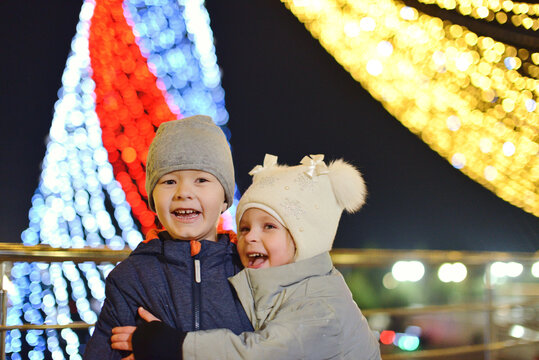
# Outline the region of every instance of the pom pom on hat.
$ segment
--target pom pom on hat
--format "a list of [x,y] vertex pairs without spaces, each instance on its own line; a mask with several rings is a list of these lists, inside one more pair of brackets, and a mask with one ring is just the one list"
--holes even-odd
[[364,181],[359,171],[352,165],[341,159],[339,159],[332,162],[329,166],[329,171],[328,175],[330,179],[337,203],[345,210],[350,213],[356,212],[364,205],[367,191]]
[[289,230],[294,240],[296,247],[295,261],[306,259],[331,250],[338,225],[343,209],[352,212],[359,210],[365,202],[366,192],[365,184],[359,171],[353,166],[342,160],[336,160],[328,166],[323,161],[324,155],[311,155],[303,158],[300,165],[295,166],[277,165],[277,157],[267,154],[264,160],[264,164],[256,166],[250,173],[253,177],[253,182],[242,197],[237,207],[236,220],[238,225],[244,212],[250,208],[258,208],[267,212],[273,216]]

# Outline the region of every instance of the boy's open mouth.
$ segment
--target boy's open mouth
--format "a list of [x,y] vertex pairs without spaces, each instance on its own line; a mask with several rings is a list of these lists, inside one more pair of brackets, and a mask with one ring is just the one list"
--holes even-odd
[[172,214],[178,219],[182,221],[188,221],[196,219],[201,212],[193,209],[177,209],[173,211],[172,210]]
[[268,258],[267,255],[260,253],[251,253],[247,255],[248,259],[248,268],[255,268],[255,269],[260,267],[266,262]]

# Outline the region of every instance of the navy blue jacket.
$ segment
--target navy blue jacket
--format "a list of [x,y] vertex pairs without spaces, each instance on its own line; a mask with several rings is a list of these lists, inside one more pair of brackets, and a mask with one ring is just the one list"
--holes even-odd
[[[141,243],[129,256],[111,271],[106,281],[106,298],[93,333],[86,347],[83,359],[94,360],[120,359],[129,354],[111,349],[110,344],[111,328],[119,326],[134,326],[139,318],[137,314],[138,307],[143,307],[169,326],[186,331],[206,330],[220,328],[227,328],[237,334],[246,331],[253,331],[252,326],[228,279],[242,269],[235,244],[231,242],[228,234],[219,234],[217,242],[204,240],[200,242],[200,250],[197,255],[196,242],[173,240],[167,232],[163,231],[158,234],[158,238]],[[197,275],[195,271],[199,264],[200,270]]]

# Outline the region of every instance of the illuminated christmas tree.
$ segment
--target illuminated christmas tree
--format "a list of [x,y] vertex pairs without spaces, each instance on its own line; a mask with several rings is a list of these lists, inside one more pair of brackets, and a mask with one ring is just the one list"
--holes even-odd
[[[155,227],[155,214],[148,209],[144,184],[147,149],[160,123],[180,117],[201,114],[209,115],[228,134],[226,124],[228,120],[208,15],[202,1],[145,0],[86,0],[81,7],[80,17],[62,78],[62,87],[56,102],[39,185],[32,199],[32,206],[29,212],[29,227],[21,234],[25,245],[45,244],[60,248],[100,247],[105,245],[112,249],[135,248],[149,229]],[[11,271],[14,289],[10,294],[7,325],[34,324],[67,324],[74,321],[95,322],[104,298],[104,279],[114,266],[89,263],[79,264],[65,263],[15,263]],[[88,330],[50,330],[7,331],[6,350],[10,359],[80,359],[84,344],[89,336]],[[231,216],[224,217],[224,227],[230,228]]]

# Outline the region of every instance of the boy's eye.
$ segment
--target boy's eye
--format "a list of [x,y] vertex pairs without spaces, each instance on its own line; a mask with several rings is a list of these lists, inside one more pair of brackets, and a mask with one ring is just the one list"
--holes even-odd
[[198,183],[204,183],[209,181],[208,179],[204,178],[199,178],[195,181]]
[[244,233],[249,231],[249,228],[247,227],[240,227],[240,233]]
[[175,180],[171,179],[166,179],[162,181],[163,184],[167,184],[170,185],[175,184]]

